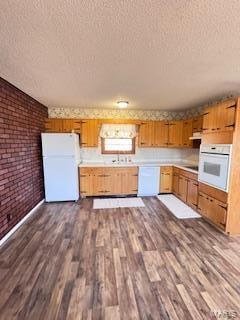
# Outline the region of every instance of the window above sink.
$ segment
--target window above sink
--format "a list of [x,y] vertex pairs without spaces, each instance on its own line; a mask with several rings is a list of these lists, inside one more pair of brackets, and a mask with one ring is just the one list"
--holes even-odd
[[101,146],[102,154],[134,154],[135,152],[135,147],[136,127],[135,125],[123,124],[103,124],[101,130],[100,134],[101,140]]

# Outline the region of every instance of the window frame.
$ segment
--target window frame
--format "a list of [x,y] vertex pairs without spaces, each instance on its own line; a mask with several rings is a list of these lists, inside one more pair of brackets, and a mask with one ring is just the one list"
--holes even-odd
[[[101,153],[104,154],[110,154],[114,155],[121,154],[135,154],[136,148],[136,139],[135,137],[133,138],[116,138],[117,139],[131,139],[132,141],[132,147],[131,151],[114,150],[106,150],[105,147],[105,138],[101,138]],[[114,139],[114,138],[110,138],[110,139]]]

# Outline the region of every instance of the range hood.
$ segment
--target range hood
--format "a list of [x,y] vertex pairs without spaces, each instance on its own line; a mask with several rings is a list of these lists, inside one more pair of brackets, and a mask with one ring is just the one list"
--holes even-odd
[[194,135],[188,139],[192,140],[201,140],[202,138],[202,133],[200,132],[196,132],[192,134]]

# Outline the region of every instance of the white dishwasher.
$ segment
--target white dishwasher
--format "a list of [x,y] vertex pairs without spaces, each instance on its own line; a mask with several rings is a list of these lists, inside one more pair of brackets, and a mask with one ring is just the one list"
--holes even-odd
[[138,186],[138,196],[153,196],[158,194],[159,193],[160,173],[160,167],[142,166],[139,167]]

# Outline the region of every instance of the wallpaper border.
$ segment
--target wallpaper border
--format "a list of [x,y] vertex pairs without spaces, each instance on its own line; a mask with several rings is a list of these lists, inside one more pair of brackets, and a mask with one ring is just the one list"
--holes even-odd
[[150,110],[143,110],[135,109],[137,110],[129,109],[103,109],[91,108],[69,107],[49,107],[48,112],[49,118],[71,118],[94,119],[125,119],[148,120],[178,120],[185,119],[200,115],[202,113],[203,107],[195,107],[190,109],[178,111],[172,111]]

